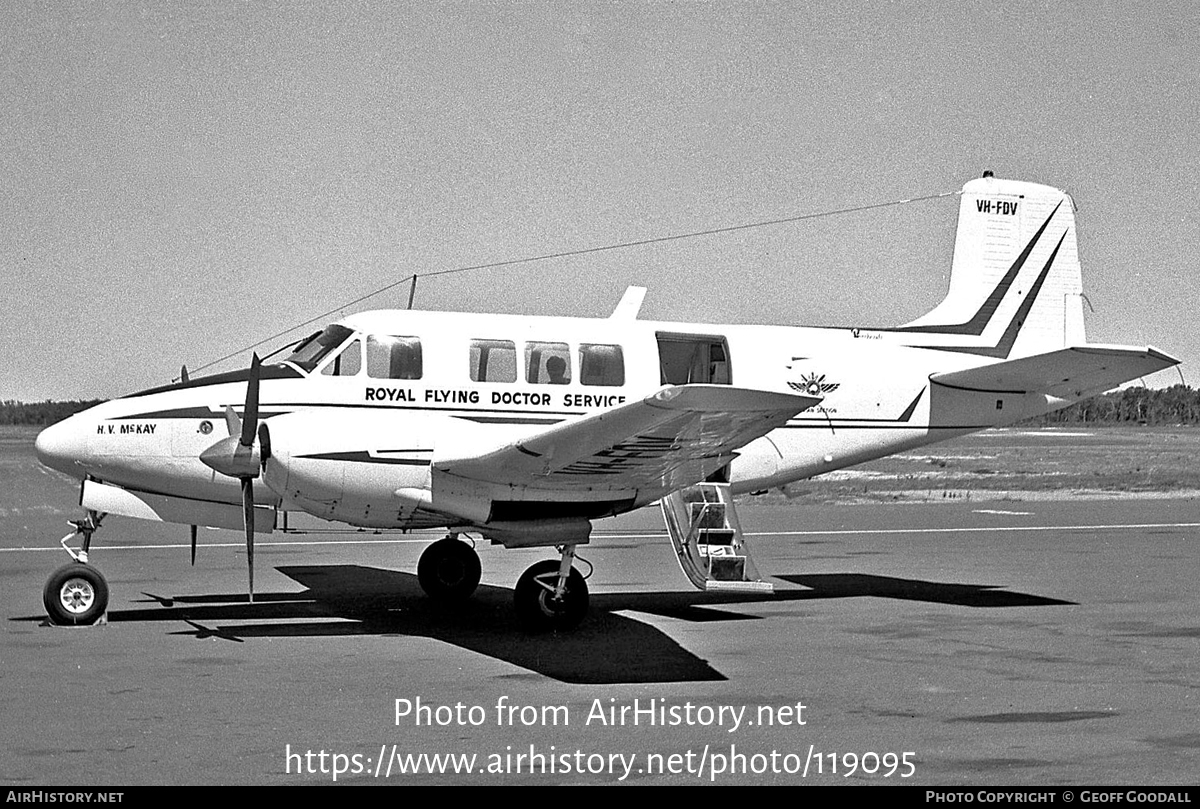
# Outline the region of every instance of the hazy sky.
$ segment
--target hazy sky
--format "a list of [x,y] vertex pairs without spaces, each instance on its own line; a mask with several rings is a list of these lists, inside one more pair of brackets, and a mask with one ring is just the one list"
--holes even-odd
[[[1183,358],[1185,378],[1199,359],[1200,251],[1200,4],[1110,2],[626,2],[287,2],[0,2],[0,274],[0,399],[109,397],[171,380],[183,362],[193,368],[410,274],[950,191],[984,171],[1067,188],[1076,199],[1091,342],[1151,344]],[[744,323],[897,325],[933,307],[945,293],[958,200],[949,199],[420,282],[416,305],[429,309],[606,316],[629,283],[651,287],[643,317]],[[356,308],[404,306],[407,287]],[[245,366],[246,354],[213,370]]]

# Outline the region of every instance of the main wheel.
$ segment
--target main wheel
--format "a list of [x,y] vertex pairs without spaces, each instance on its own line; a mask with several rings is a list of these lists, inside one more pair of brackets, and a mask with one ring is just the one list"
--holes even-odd
[[481,563],[474,549],[460,540],[448,537],[431,544],[423,553],[418,561],[417,576],[422,589],[432,598],[447,601],[465,600],[474,592],[481,578]]
[[43,592],[43,602],[51,622],[57,625],[90,625],[96,623],[106,611],[108,602],[108,587],[106,581],[97,569],[85,564],[74,562],[57,569],[48,579]]
[[514,594],[515,607],[520,620],[531,631],[560,631],[572,629],[580,623],[585,616],[588,608],[588,591],[584,578],[573,566],[570,570],[562,598],[556,598],[554,594],[557,584],[560,561],[546,560],[530,567],[518,580]]

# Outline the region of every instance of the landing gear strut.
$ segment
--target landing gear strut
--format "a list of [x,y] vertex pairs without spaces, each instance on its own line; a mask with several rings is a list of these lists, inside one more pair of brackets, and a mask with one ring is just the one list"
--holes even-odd
[[418,581],[425,592],[432,598],[443,601],[461,601],[469,597],[475,590],[481,578],[481,562],[473,547],[458,539],[458,535],[453,533],[427,547],[420,557],[417,569]]
[[547,560],[533,565],[518,580],[514,595],[515,606],[519,619],[531,631],[562,631],[572,629],[582,621],[588,609],[588,591],[584,578],[573,566],[575,545],[567,545],[561,549],[562,561]]
[[[73,561],[55,571],[48,579],[43,591],[43,603],[51,622],[57,625],[90,625],[96,623],[105,613],[108,603],[108,587],[106,581],[97,569],[87,563],[92,534],[98,528],[105,515],[89,510],[84,519],[70,522],[76,528],[60,542]],[[82,537],[81,547],[78,551],[71,548],[67,543],[76,536]]]

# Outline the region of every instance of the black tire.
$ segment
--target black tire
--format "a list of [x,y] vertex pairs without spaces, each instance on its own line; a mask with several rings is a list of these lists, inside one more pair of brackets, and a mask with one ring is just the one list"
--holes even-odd
[[471,596],[478,586],[481,576],[481,563],[474,549],[458,539],[445,538],[428,546],[419,559],[417,570],[418,580],[423,590],[432,598],[443,601],[461,601]]
[[108,603],[109,593],[106,581],[97,569],[85,564],[74,562],[57,569],[48,579],[43,591],[43,603],[51,622],[57,625],[93,625],[105,614]]
[[514,601],[519,620],[530,631],[566,631],[574,628],[582,621],[588,611],[588,592],[586,583],[582,575],[572,566],[567,579],[565,591],[561,599],[555,599],[553,593],[560,565],[559,561],[547,560],[533,565],[518,580],[514,594]]

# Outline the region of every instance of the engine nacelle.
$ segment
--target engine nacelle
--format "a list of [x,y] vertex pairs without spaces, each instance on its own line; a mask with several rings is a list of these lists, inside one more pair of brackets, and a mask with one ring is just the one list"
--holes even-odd
[[[262,480],[285,502],[283,506],[302,510],[322,518],[368,527],[408,527],[423,522],[422,516],[447,515],[466,522],[486,522],[492,503],[486,492],[463,491],[445,481],[435,487],[432,469],[436,441],[471,430],[475,425],[449,415],[369,410],[349,415],[343,410],[317,409],[273,417],[268,423],[269,434]],[[432,524],[445,524],[446,519],[432,520]]]

